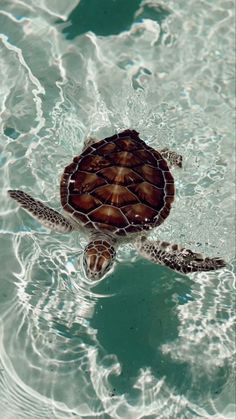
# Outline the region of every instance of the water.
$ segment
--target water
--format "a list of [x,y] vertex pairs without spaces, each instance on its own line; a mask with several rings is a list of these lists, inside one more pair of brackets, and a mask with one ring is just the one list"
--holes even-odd
[[[235,364],[235,317],[234,154],[235,127],[234,122],[234,6],[232,1],[169,1],[163,2],[73,0],[35,1],[0,1],[1,153],[0,157],[1,209],[0,376],[0,406],[2,419],[94,418],[233,418],[235,410],[234,368]],[[49,232],[16,206],[7,196],[7,188],[21,188],[55,208],[60,209],[59,182],[63,167],[82,149],[84,138],[91,135],[101,138],[128,127],[135,128],[146,142],[156,148],[169,147],[184,155],[184,169],[174,171],[177,188],[177,197],[169,218],[152,236],[176,242],[213,256],[223,256],[228,262],[227,268],[213,273],[199,273],[187,277],[139,259],[130,245],[120,247],[115,272],[92,289],[78,266],[87,237],[77,234],[65,235]]]

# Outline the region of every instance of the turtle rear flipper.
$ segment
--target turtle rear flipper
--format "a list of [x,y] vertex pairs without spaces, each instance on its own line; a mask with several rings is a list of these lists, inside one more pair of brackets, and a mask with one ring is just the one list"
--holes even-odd
[[184,248],[178,245],[165,242],[157,241],[151,241],[143,237],[136,244],[138,250],[141,255],[146,258],[157,264],[165,265],[171,269],[185,274],[193,272],[202,271],[209,271],[219,269],[227,266],[224,260],[220,258],[211,258],[205,257],[200,254]]
[[36,200],[26,193],[20,190],[8,190],[10,197],[17,201],[20,205],[43,225],[48,228],[61,233],[66,233],[72,231],[74,228],[71,222],[58,212],[50,208],[41,202]]
[[170,166],[175,167],[183,168],[182,167],[182,162],[183,160],[182,156],[174,151],[169,150],[168,148],[163,148],[165,149],[160,150],[160,152],[163,158],[166,159]]

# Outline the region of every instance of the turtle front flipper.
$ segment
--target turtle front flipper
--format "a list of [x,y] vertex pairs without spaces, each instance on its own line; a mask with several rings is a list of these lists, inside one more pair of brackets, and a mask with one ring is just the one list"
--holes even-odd
[[174,151],[169,150],[168,148],[163,148],[165,149],[160,150],[160,152],[163,158],[168,162],[170,166],[182,168],[182,160],[183,160],[182,156]]
[[20,205],[43,225],[48,228],[61,233],[66,233],[72,231],[74,228],[71,222],[64,217],[58,212],[50,208],[41,202],[36,200],[26,193],[20,190],[8,190],[10,197],[17,201]]
[[150,241],[145,237],[141,237],[136,243],[136,247],[141,255],[151,261],[158,264],[165,265],[171,269],[185,274],[198,271],[209,271],[219,269],[227,266],[224,260],[220,258],[211,258],[205,257],[200,254],[184,248],[178,245],[165,242],[157,241]]

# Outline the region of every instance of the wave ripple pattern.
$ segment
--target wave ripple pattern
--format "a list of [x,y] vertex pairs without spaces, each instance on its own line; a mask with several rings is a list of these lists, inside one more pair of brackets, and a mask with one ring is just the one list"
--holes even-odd
[[[235,110],[234,1],[210,0],[151,1],[41,0],[2,0],[0,7],[0,181],[1,205],[0,232],[1,236],[0,307],[0,410],[2,419],[27,419],[112,418],[116,419],[169,418],[233,418],[235,414],[235,384],[233,372],[235,365],[235,260],[234,201],[235,129],[233,119]],[[56,209],[60,209],[59,184],[63,168],[82,150],[84,139],[91,135],[102,138],[126,128],[134,128],[154,148],[171,148],[183,155],[184,169],[174,172],[177,189],[177,197],[169,219],[152,236],[156,238],[179,243],[212,256],[221,256],[227,260],[228,267],[218,272],[193,274],[186,277],[139,259],[127,243],[119,249],[117,267],[113,274],[93,288],[83,275],[79,264],[87,237],[83,234],[59,235],[44,228],[7,198],[7,188],[22,189]]]

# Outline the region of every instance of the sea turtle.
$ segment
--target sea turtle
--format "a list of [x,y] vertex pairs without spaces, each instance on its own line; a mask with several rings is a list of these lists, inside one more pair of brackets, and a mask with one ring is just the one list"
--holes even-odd
[[150,241],[147,237],[147,231],[161,224],[169,214],[175,193],[174,180],[168,165],[182,167],[182,157],[176,153],[167,149],[156,151],[139,138],[139,133],[129,129],[99,141],[91,139],[86,143],[82,154],[74,158],[72,163],[65,168],[61,180],[60,190],[62,206],[65,212],[65,216],[54,210],[20,190],[9,190],[9,195],[42,224],[47,227],[61,233],[65,233],[82,229],[89,232],[90,240],[84,251],[83,264],[86,276],[92,280],[99,280],[107,273],[111,271],[115,258],[117,246],[124,240],[132,241],[140,254],[155,263],[165,265],[174,270],[184,273],[215,270],[225,266],[225,262],[219,258],[208,258],[177,245],[159,241]]

